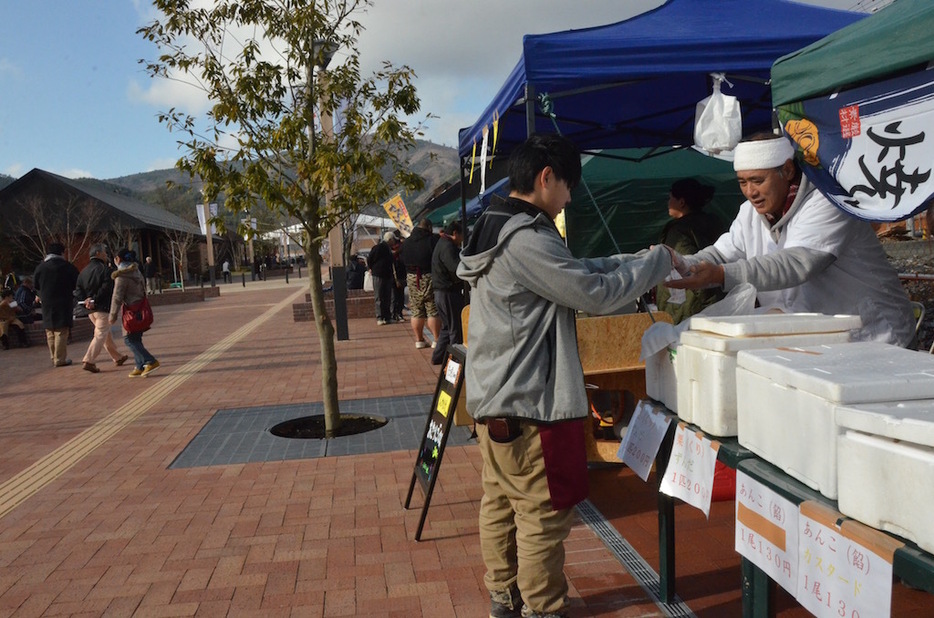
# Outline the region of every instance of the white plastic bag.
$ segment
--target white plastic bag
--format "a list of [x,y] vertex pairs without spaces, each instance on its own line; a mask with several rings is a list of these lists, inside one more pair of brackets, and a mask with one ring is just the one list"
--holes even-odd
[[371,272],[369,270],[364,274],[363,291],[373,292],[374,290],[372,276]]
[[713,91],[711,95],[699,102],[696,107],[694,138],[695,147],[716,155],[722,151],[731,151],[742,138],[742,119],[740,105],[738,99],[721,93],[721,85],[725,78],[724,74],[712,74],[713,82]]

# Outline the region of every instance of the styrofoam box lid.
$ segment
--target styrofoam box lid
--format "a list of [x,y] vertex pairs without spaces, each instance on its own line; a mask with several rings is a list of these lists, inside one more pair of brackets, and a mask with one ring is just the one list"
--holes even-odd
[[740,351],[737,355],[737,365],[772,381],[805,391],[834,403],[864,403],[934,398],[934,356],[879,342],[853,342],[795,348],[785,347],[770,349]]
[[699,330],[732,337],[743,337],[784,334],[795,334],[848,331],[861,328],[861,318],[857,315],[827,315],[815,313],[785,313],[769,314],[762,314],[716,317],[704,317],[696,316],[691,318],[690,330]]
[[854,404],[836,407],[835,412],[836,425],[860,431],[866,433],[926,446],[934,447],[934,399],[864,404]]
[[680,344],[720,352],[733,352],[739,350],[769,348],[785,346],[792,347],[800,347],[818,345],[828,343],[844,343],[849,341],[850,335],[849,331],[800,334],[786,334],[770,336],[740,337],[730,337],[709,332],[689,330],[683,332],[680,337]]

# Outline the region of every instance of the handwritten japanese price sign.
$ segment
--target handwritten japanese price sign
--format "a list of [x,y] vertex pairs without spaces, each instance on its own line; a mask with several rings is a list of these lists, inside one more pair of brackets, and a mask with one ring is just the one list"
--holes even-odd
[[632,469],[642,480],[646,481],[661,443],[665,436],[672,418],[655,410],[651,404],[643,400],[639,402],[632,417],[617,453],[617,457]]
[[817,502],[803,502],[799,508],[799,572],[796,598],[801,605],[817,617],[867,618],[871,616],[889,616],[891,611],[892,561],[894,551],[900,544],[887,535],[851,520],[838,527],[837,523],[843,515]]
[[679,423],[676,430],[670,459],[660,487],[662,493],[682,500],[701,510],[709,517],[709,513],[717,454],[719,447],[719,443],[711,441],[699,433],[687,431],[684,423]]
[[445,380],[451,384],[456,384],[459,374],[461,366],[460,364],[452,358],[450,358],[447,363],[444,370]]
[[796,592],[798,556],[798,509],[796,505],[751,478],[741,471],[737,471],[735,550],[749,560],[794,596]]

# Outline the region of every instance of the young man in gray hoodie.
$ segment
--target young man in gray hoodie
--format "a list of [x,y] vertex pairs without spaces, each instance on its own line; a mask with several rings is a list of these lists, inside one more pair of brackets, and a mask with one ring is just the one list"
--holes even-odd
[[490,207],[478,222],[461,257],[457,275],[472,286],[466,371],[467,410],[478,423],[478,439],[484,463],[482,474],[484,493],[480,509],[480,536],[493,617],[565,616],[568,610],[563,541],[569,533],[573,506],[588,495],[584,431],[588,405],[577,347],[575,311],[606,315],[626,308],[670,273],[674,254],[661,245],[639,255],[619,255],[595,259],[573,258],[553,221],[570,201],[570,190],[581,180],[580,154],[571,142],[559,135],[534,135],[512,153],[509,163],[511,193],[505,201]]

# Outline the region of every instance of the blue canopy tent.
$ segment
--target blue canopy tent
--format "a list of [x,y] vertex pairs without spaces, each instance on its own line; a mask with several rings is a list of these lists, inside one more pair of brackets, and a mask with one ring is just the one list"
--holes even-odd
[[483,127],[492,128],[495,115],[499,117],[496,153],[506,154],[533,131],[555,132],[551,118],[534,105],[540,95],[549,97],[559,130],[583,149],[638,148],[693,144],[693,122],[696,103],[711,94],[710,73],[724,73],[734,88],[724,85],[723,93],[738,97],[744,105],[744,127],[771,128],[770,67],[776,59],[862,18],[863,14],[828,9],[781,0],[671,0],[658,8],[612,25],[523,37],[523,56],[477,121],[459,132],[459,155],[468,158],[482,142]]
[[[460,131],[458,149],[463,169],[475,164],[485,127],[492,132],[496,120],[496,144],[492,156],[505,156],[532,132],[559,132],[573,140],[582,150],[645,148],[647,158],[660,147],[692,144],[696,103],[711,94],[711,73],[724,73],[733,87],[723,84],[723,93],[741,99],[744,132],[772,128],[772,110],[768,80],[772,63],[779,57],[811,43],[840,28],[863,18],[863,14],[828,9],[781,0],[670,0],[658,8],[617,23],[586,29],[524,36],[522,56],[504,84],[474,124]],[[491,133],[488,148],[494,149]]]

